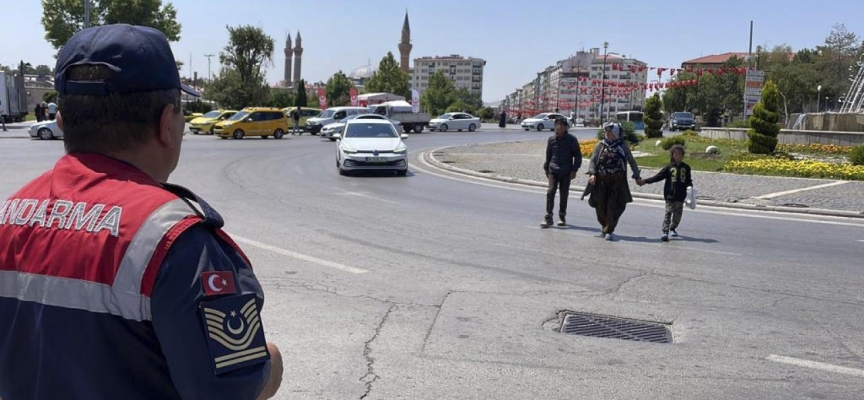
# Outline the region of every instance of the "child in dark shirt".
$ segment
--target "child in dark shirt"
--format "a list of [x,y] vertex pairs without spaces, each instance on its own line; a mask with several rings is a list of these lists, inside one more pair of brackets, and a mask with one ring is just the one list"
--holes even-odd
[[662,227],[663,233],[661,240],[665,242],[669,240],[670,233],[673,238],[679,236],[676,230],[680,222],[683,211],[684,202],[687,196],[687,189],[693,186],[692,180],[691,169],[689,165],[683,162],[685,151],[684,147],[680,145],[675,145],[670,149],[671,161],[655,175],[649,178],[637,181],[637,185],[641,186],[665,180],[664,189],[664,197],[666,202],[664,222]]

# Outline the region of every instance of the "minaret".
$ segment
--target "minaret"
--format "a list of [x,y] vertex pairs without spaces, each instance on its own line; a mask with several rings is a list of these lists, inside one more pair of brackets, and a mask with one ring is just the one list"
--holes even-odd
[[413,47],[410,41],[410,28],[408,14],[406,10],[405,18],[402,29],[401,41],[399,45],[399,49],[401,57],[400,62],[401,68],[405,73],[409,73],[409,65],[410,53]]
[[301,65],[302,59],[301,59],[303,51],[302,44],[302,40],[299,30],[296,37],[296,44],[294,48],[294,77],[293,81],[295,85],[298,84],[301,79]]
[[293,51],[291,47],[292,43],[291,39],[290,34],[288,34],[284,51],[285,56],[284,77],[284,87],[292,87],[292,69],[293,55]]

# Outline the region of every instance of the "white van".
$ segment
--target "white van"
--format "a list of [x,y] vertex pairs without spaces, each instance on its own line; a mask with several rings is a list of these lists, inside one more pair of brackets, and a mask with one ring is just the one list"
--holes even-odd
[[369,109],[364,107],[333,107],[322,111],[318,116],[307,119],[306,126],[306,131],[312,134],[318,134],[321,130],[323,126],[331,123],[336,122],[351,116],[370,113]]

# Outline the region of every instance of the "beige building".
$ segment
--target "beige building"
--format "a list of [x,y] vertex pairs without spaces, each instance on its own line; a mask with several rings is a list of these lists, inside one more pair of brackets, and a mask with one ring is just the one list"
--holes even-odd
[[462,57],[458,55],[452,55],[441,57],[425,57],[414,59],[413,73],[411,81],[412,89],[418,90],[421,94],[428,88],[429,78],[438,71],[442,71],[444,75],[452,80],[456,88],[464,88],[469,90],[472,94],[476,94],[482,96],[483,88],[483,74],[486,61],[482,59],[470,57]]

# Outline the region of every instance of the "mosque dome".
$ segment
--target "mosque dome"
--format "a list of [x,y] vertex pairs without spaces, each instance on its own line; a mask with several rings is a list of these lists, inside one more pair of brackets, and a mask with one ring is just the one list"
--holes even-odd
[[371,78],[374,72],[376,72],[376,68],[371,65],[365,65],[367,66],[362,66],[356,69],[347,76],[352,79],[367,79]]

